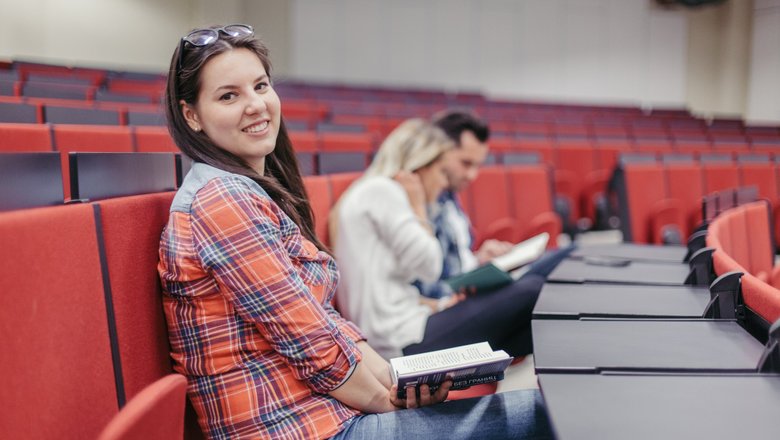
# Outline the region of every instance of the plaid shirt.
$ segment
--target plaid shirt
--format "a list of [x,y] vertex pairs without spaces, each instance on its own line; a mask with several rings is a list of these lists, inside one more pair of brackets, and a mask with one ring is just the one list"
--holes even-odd
[[[424,283],[417,280],[414,284],[422,295],[431,298],[441,298],[453,294],[452,289],[443,280],[460,274],[465,271],[473,269],[474,262],[476,258],[472,256],[470,249],[473,239],[470,228],[467,232],[457,230],[457,225],[470,225],[468,219],[454,193],[450,191],[444,191],[437,200],[435,211],[431,216],[435,234],[441,246],[443,257],[442,269],[440,280],[432,283]],[[474,261],[462,261],[467,257]]]
[[339,277],[332,258],[302,237],[298,228],[256,183],[247,178],[221,171],[203,164],[195,164],[173,202],[170,219],[161,237],[159,270],[164,294],[163,300],[175,370],[188,376],[188,393],[199,417],[201,427],[210,438],[327,438],[340,431],[344,423],[358,413],[327,394],[347,379],[362,357],[354,342],[364,338],[356,326],[342,318],[330,305]]

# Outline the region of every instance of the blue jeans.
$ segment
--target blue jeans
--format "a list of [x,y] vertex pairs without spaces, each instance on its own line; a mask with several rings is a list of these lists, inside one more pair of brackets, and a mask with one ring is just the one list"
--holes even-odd
[[473,439],[553,439],[543,401],[538,390],[521,390],[462,400],[450,401],[426,407],[381,414],[368,414],[357,416],[348,422],[344,429],[331,439],[337,440],[352,439],[380,440],[385,439],[443,439],[450,440]]

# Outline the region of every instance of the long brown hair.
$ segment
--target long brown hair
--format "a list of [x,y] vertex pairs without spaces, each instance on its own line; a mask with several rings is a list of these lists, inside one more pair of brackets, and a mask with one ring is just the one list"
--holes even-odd
[[196,104],[200,89],[202,67],[213,57],[237,48],[245,48],[256,54],[271,79],[271,66],[267,47],[253,35],[233,37],[218,31],[220,37],[213,43],[203,47],[181,44],[175,50],[171,60],[165,94],[165,108],[169,133],[180,150],[195,162],[201,162],[232,173],[248,177],[261,185],[271,198],[299,227],[303,236],[311,241],[321,250],[328,250],[315,235],[314,219],[293,147],[283,120],[281,120],[274,150],[265,159],[265,170],[263,176],[251,168],[245,160],[217,146],[204,132],[190,130],[181,111],[180,100],[192,105]]

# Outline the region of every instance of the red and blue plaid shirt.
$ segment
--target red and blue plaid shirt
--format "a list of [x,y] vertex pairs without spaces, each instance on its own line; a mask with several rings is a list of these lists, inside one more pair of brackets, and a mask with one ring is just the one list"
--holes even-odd
[[159,271],[164,294],[163,300],[175,369],[188,377],[188,393],[198,415],[202,429],[211,438],[327,438],[340,431],[344,423],[358,413],[327,394],[347,379],[362,356],[354,343],[364,338],[357,327],[342,318],[330,305],[339,276],[333,259],[301,236],[299,229],[253,180],[196,163],[173,202],[170,218],[161,238]]

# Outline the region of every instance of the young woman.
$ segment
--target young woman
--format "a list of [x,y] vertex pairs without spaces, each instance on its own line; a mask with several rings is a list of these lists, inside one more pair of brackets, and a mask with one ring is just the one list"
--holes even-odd
[[334,249],[343,273],[338,290],[338,303],[342,312],[362,329],[379,354],[388,358],[479,342],[488,341],[494,349],[503,349],[515,357],[531,353],[530,317],[538,292],[545,280],[539,276],[528,276],[514,289],[465,298],[462,294],[449,295],[438,300],[422,296],[412,282],[429,283],[438,280],[442,266],[442,251],[429,220],[429,210],[435,209],[438,197],[449,184],[443,160],[454,147],[454,142],[439,128],[421,119],[412,119],[402,124],[386,138],[367,172],[347,190],[335,208],[334,222],[343,233],[337,234]]
[[161,238],[159,271],[164,293],[163,301],[175,370],[188,376],[188,394],[198,414],[201,427],[209,438],[389,438],[421,435],[432,438],[466,438],[475,433],[494,433],[494,437],[541,437],[549,435],[545,415],[538,393],[508,393],[475,400],[440,403],[446,399],[450,382],[431,394],[426,386],[401,401],[390,381],[387,364],[366,342],[360,330],[337,313],[330,304],[339,278],[336,266],[313,233],[312,217],[290,141],[282,121],[280,101],[271,85],[268,51],[247,25],[230,25],[194,30],[181,40],[172,58],[166,92],[166,111],[170,131],[179,148],[195,162],[171,205],[170,218]]

